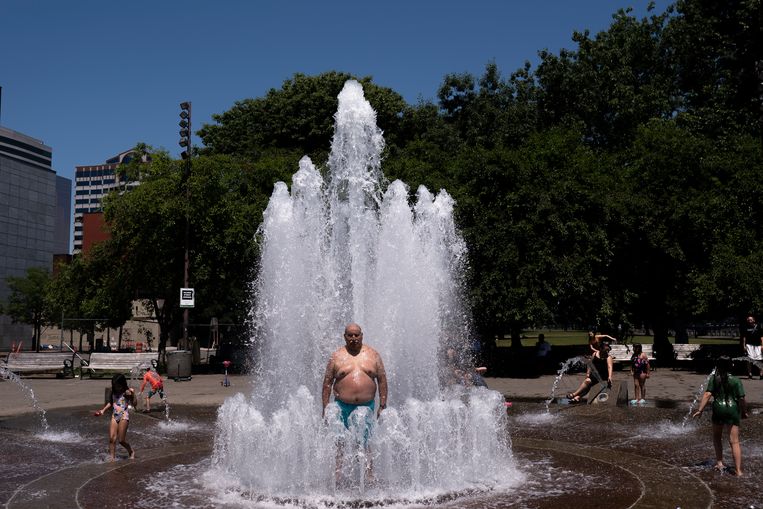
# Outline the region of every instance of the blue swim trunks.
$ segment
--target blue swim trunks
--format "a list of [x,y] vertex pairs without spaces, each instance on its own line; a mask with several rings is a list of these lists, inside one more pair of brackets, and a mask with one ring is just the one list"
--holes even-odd
[[335,398],[335,401],[339,408],[341,413],[340,415],[345,428],[350,429],[351,425],[351,414],[356,410],[362,407],[366,407],[369,409],[365,414],[365,418],[362,424],[363,428],[363,439],[365,443],[370,436],[375,421],[374,417],[375,401],[373,400],[365,403],[355,404],[346,403]]

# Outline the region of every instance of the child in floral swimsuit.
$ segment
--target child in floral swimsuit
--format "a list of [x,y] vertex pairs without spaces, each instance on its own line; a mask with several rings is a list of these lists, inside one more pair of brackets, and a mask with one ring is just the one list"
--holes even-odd
[[635,399],[629,402],[633,405],[646,403],[645,398],[646,393],[645,386],[646,379],[650,377],[650,366],[647,355],[643,352],[643,348],[641,344],[633,343],[633,354],[631,358],[631,371],[634,381],[634,387]]
[[133,449],[126,440],[126,435],[129,424],[129,405],[135,406],[136,400],[134,390],[128,387],[126,377],[122,374],[117,374],[112,379],[112,389],[111,402],[107,403],[103,408],[95,412],[96,417],[102,415],[110,406],[112,409],[112,417],[109,428],[109,452],[113,462],[116,458],[116,446],[117,440],[127,451],[130,459],[134,459],[135,455]]

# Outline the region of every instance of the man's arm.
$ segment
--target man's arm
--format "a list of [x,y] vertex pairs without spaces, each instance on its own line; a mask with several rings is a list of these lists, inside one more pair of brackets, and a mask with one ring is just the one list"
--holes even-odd
[[334,361],[334,355],[332,355],[329,360],[324,377],[322,391],[322,406],[323,410],[322,415],[325,416],[325,409],[329,402],[332,386],[333,388],[335,366]]
[[377,380],[379,395],[379,408],[377,412],[377,419],[380,414],[382,410],[386,408],[388,392],[388,387],[386,374],[385,370],[381,356],[378,356],[377,369]]

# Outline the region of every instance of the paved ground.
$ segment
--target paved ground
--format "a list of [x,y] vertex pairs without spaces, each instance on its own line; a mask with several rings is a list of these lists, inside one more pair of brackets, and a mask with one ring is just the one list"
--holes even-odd
[[[486,508],[513,507],[554,508],[576,499],[590,509],[684,507],[731,509],[757,506],[760,474],[763,470],[763,441],[755,431],[763,420],[763,381],[743,379],[754,415],[743,424],[743,444],[747,477],[740,479],[713,471],[709,417],[684,426],[680,423],[708,375],[660,368],[647,383],[649,406],[641,408],[600,405],[555,405],[549,414],[542,401],[548,398],[556,377],[550,375],[531,379],[487,378],[488,385],[516,403],[508,411],[512,451],[528,482],[510,493],[505,493],[455,500],[446,507]],[[91,410],[101,407],[110,379],[61,380],[50,377],[25,378],[21,382],[35,393],[39,407],[46,410],[52,432],[39,434],[39,416],[31,411],[29,393],[7,381],[0,382],[0,463],[15,465],[0,482],[0,504],[10,509],[48,507],[226,507],[211,500],[206,490],[194,490],[197,478],[204,475],[209,465],[217,406],[231,395],[253,391],[250,376],[230,376],[231,387],[222,387],[223,375],[195,375],[191,381],[165,383],[175,423],[165,422],[162,412],[135,415],[129,439],[139,453],[136,461],[123,461],[106,463],[104,418],[93,418]],[[558,385],[557,396],[574,389],[583,377],[579,373],[565,376]],[[615,384],[633,388],[627,372],[616,372]],[[124,494],[119,505],[109,495],[118,485]],[[158,479],[173,479],[158,490],[148,491]],[[664,479],[670,479],[669,489],[665,489]]]
[[[45,410],[90,405],[97,407],[103,404],[104,389],[110,386],[110,378],[96,379],[55,379],[49,375],[35,378],[23,378],[23,383],[33,390],[40,406]],[[231,387],[221,386],[223,375],[194,375],[191,381],[175,382],[169,379],[165,384],[171,404],[212,406],[219,405],[228,397],[238,392],[249,393],[252,389],[250,376],[230,375]],[[707,380],[707,375],[686,371],[674,371],[670,369],[657,369],[647,383],[647,399],[691,403],[700,386]],[[525,379],[517,378],[486,378],[489,387],[502,393],[509,399],[539,399],[549,397],[556,376],[547,375],[536,378]],[[13,415],[30,411],[29,399],[25,392],[8,388],[11,382],[1,381],[0,386],[0,416]],[[748,404],[753,407],[763,405],[763,380],[743,378]],[[582,374],[570,374],[565,376],[556,392],[557,397],[575,389],[582,378]],[[615,372],[615,381],[625,382],[631,395],[633,390],[632,382],[627,372]]]

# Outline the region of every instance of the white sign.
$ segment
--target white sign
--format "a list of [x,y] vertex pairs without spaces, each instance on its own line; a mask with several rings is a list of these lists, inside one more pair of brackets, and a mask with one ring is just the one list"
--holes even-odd
[[193,288],[180,288],[180,308],[193,308],[195,301],[195,292]]

